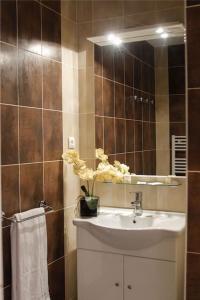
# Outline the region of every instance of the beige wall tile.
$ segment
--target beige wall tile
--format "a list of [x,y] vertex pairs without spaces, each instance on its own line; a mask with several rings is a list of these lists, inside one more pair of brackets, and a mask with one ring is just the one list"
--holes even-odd
[[146,26],[149,25],[155,25],[157,21],[157,16],[156,11],[149,11],[151,12],[147,12],[135,13],[131,15],[125,15],[124,18],[124,26],[125,28],[130,27]]
[[65,247],[65,256],[69,256],[72,252],[76,250],[77,246],[76,245],[76,226],[73,225],[73,220],[75,217],[75,212],[76,206],[71,206],[73,207],[69,207],[64,210],[64,229]]
[[82,159],[94,159],[95,157],[95,119],[94,114],[90,113],[92,114],[80,114],[80,122],[79,120],[80,128],[80,141],[79,139],[80,147],[80,155]]
[[64,64],[62,64],[62,87],[63,107],[63,111],[69,113],[78,114],[79,112],[79,106],[78,87],[78,70],[68,66]]
[[102,20],[93,21],[92,26],[92,35],[95,36],[107,34],[110,32],[116,32],[123,28],[124,28],[124,18],[122,15],[121,17],[117,17],[108,19]]
[[149,11],[154,11],[156,7],[156,1],[152,0],[136,0],[132,1],[128,0],[127,1],[125,0],[124,3],[124,14],[126,15],[130,15],[138,13],[143,13]]
[[74,205],[76,205],[78,196],[80,195],[80,181],[79,177],[74,174],[72,166],[65,163],[63,169],[64,167],[64,196],[65,194],[64,201],[64,207],[68,207]]
[[94,0],[93,3],[93,7],[92,12],[93,20],[105,19],[122,16],[123,14],[123,1],[118,0],[114,1],[106,1],[100,0],[102,1]]
[[155,1],[156,3],[156,10],[171,9],[182,6],[183,8],[184,6],[184,0],[159,0]]
[[87,38],[92,36],[92,23],[83,23],[78,25],[79,39],[78,44],[79,50],[79,54],[78,58],[79,62],[78,64],[78,68],[81,69],[92,67],[93,67],[94,63],[94,46],[91,42],[87,40]]
[[156,174],[159,175],[166,175],[166,176],[170,174],[170,153],[169,149],[164,149],[166,150],[157,150],[156,153]]
[[179,22],[184,24],[185,20],[184,19],[184,8],[185,7],[182,6],[172,9],[161,10],[157,11],[157,23],[161,24],[169,22]]
[[61,11],[62,15],[69,19],[74,20],[72,21],[76,22],[76,9],[77,1],[75,0],[68,0],[66,1],[61,1]]
[[83,69],[79,70],[79,89],[80,113],[94,113],[95,111],[94,92],[94,73],[93,68],[86,68],[88,69]]
[[85,1],[82,0],[77,2],[77,19],[78,23],[88,22],[89,20],[91,23],[92,19],[92,0],[86,1]]
[[100,198],[100,202],[102,206],[132,208],[131,202],[134,201],[135,197],[134,193],[138,192],[142,192],[143,196],[143,209],[170,211],[185,212],[186,210],[186,178],[176,178],[176,180],[180,182],[182,186],[174,187],[156,187],[127,185],[99,183],[95,184],[95,192]]

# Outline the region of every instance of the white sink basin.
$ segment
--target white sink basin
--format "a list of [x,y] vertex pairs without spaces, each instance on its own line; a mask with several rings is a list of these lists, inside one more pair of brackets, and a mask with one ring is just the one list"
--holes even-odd
[[170,238],[175,238],[183,232],[185,228],[185,214],[179,213],[163,212],[149,211],[145,210],[142,216],[136,218],[136,223],[133,223],[133,210],[129,209],[107,208],[101,208],[98,217],[92,218],[77,218],[73,220],[74,225],[79,226],[87,230],[95,237],[104,243],[116,248],[121,249],[132,250],[150,247],[151,245],[159,243],[163,239]]

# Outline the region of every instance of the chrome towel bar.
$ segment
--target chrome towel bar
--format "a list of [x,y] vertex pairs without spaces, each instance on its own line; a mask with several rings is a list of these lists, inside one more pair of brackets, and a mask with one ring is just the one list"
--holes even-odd
[[45,210],[45,212],[34,216],[28,217],[22,220],[18,220],[14,217],[16,216],[8,217],[6,217],[4,212],[2,212],[2,218],[8,221],[16,223],[20,223],[37,217],[42,216],[54,211],[54,210],[51,206],[47,205],[45,201],[43,200],[39,203],[39,207],[43,207]]

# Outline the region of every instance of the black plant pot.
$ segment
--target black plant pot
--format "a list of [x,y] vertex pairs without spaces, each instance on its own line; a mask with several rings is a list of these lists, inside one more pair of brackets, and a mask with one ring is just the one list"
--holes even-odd
[[90,196],[88,197],[82,197],[80,200],[80,216],[83,217],[96,217],[98,215],[98,211],[100,204],[99,197],[97,196]]

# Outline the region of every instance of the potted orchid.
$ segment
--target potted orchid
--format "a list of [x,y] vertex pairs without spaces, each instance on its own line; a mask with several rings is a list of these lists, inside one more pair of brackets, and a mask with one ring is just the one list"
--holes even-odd
[[96,149],[96,157],[99,161],[96,170],[91,169],[93,168],[88,168],[85,161],[80,159],[78,152],[74,150],[70,150],[66,152],[62,155],[63,160],[68,163],[73,165],[73,168],[75,175],[79,176],[81,180],[86,181],[86,186],[82,184],[81,188],[85,195],[80,197],[80,210],[81,216],[97,216],[97,210],[99,203],[99,197],[94,195],[95,182],[103,182],[122,183],[125,175],[129,175],[129,167],[124,164],[122,164],[118,161],[115,161],[113,165],[109,163],[108,158],[103,149]]

